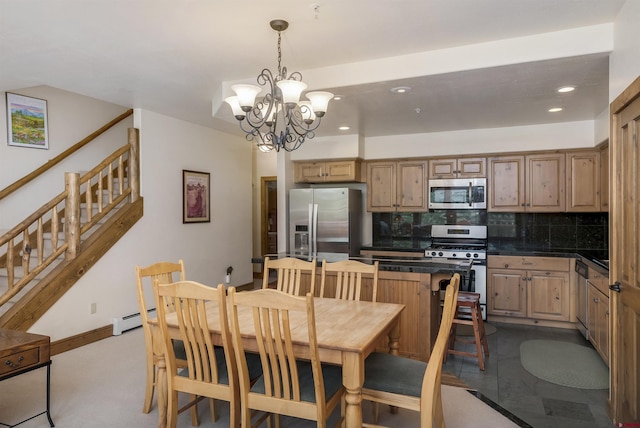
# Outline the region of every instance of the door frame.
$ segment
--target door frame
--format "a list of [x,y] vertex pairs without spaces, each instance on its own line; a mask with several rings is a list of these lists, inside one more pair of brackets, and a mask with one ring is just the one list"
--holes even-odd
[[[261,243],[261,247],[262,255],[267,254],[268,243],[268,200],[267,196],[269,188],[269,184],[273,182],[277,182],[277,176],[261,176],[261,227],[260,231]],[[276,205],[276,211],[277,209],[277,203]]]
[[[610,166],[611,189],[610,196],[610,219],[609,224],[611,269],[610,274],[610,283],[617,282],[622,274],[623,264],[623,258],[628,255],[621,253],[619,234],[624,233],[634,233],[640,220],[636,219],[632,225],[626,225],[618,223],[624,208],[621,201],[623,188],[622,183],[623,178],[621,152],[622,137],[618,131],[621,125],[621,115],[624,109],[633,102],[640,98],[640,77],[638,77],[610,104],[610,146],[611,154],[609,158]],[[610,385],[609,408],[610,415],[614,423],[630,422],[622,420],[625,416],[623,408],[625,396],[624,391],[624,384],[630,380],[625,378],[625,373],[638,373],[640,362],[636,361],[636,368],[624,367],[623,346],[623,339],[636,339],[627,331],[622,331],[625,327],[622,310],[622,297],[620,293],[613,291],[610,295],[610,335],[611,339],[610,348]],[[640,165],[636,164],[635,177],[640,173]],[[637,294],[637,290],[627,290],[626,293]]]

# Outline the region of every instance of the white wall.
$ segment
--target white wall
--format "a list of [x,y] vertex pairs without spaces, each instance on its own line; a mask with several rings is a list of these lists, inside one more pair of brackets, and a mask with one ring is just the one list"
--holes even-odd
[[621,9],[614,23],[614,49],[610,58],[610,89],[609,96],[611,102],[640,75],[640,1],[636,0],[627,0]]
[[[246,225],[251,224],[251,148],[244,141],[210,129],[146,111],[137,111],[135,116],[141,135],[141,194],[144,199],[144,217],[62,297],[29,331],[48,335],[57,340],[110,324],[113,318],[138,312],[134,270],[136,264],[147,265],[160,260],[184,259],[189,279],[213,285],[223,282],[227,266],[233,266],[232,284],[244,284],[252,281],[251,249],[252,231]],[[182,224],[182,169],[202,171],[211,173],[211,223]],[[97,304],[97,314],[90,314],[91,303]]]

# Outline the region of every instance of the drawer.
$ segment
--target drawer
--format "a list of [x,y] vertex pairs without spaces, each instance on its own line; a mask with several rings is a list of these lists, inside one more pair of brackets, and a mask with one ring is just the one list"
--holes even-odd
[[40,362],[40,350],[38,347],[34,347],[3,357],[0,363],[0,376],[11,373],[11,372],[23,369]]
[[561,257],[536,257],[500,256],[488,256],[487,265],[488,268],[505,269],[539,270],[548,271],[570,271],[570,259]]

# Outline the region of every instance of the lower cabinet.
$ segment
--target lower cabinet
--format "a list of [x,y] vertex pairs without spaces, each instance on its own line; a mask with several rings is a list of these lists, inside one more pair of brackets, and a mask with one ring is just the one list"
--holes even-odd
[[588,289],[588,320],[589,340],[606,363],[609,364],[609,296],[603,293],[596,284],[589,282]]
[[570,260],[563,258],[498,256],[489,256],[487,272],[487,311],[489,315],[551,321],[572,322],[571,301]]

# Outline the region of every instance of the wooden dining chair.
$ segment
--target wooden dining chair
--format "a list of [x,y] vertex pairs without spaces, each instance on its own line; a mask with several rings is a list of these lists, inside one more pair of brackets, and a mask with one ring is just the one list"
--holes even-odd
[[[322,262],[321,274],[320,297],[334,297],[339,299],[354,300],[367,300],[375,302],[377,297],[379,262],[377,261],[373,264],[369,264],[353,260],[346,260],[335,262],[328,262],[324,259]],[[372,284],[370,288],[362,285],[362,280],[363,274],[372,276]],[[335,292],[333,291],[334,287],[329,285],[330,280],[327,278],[332,277],[334,273],[336,278],[335,287]]]
[[[164,261],[156,263],[146,267],[136,266],[136,278],[139,309],[145,341],[146,363],[146,379],[145,394],[143,408],[143,413],[149,413],[152,407],[153,396],[157,380],[157,359],[154,355],[154,350],[153,331],[152,327],[148,322],[148,318],[149,310],[154,308],[147,304],[146,296],[153,300],[153,288],[155,283],[165,284],[187,279],[183,260],[181,258],[177,263]],[[177,341],[175,344],[175,350],[178,360],[182,362],[181,365],[186,366],[183,343]],[[197,419],[197,414],[194,410],[195,416]],[[196,418],[193,423],[197,422]]]
[[[315,257],[312,261],[307,261],[291,257],[276,259],[271,259],[266,256],[264,260],[263,281],[262,289],[269,289],[269,274],[272,269],[277,275],[276,289],[295,296],[303,296],[309,291],[313,296],[315,292],[316,271],[317,265]],[[310,274],[310,284],[309,289],[301,286],[301,279],[303,274]]]
[[[158,284],[154,289],[157,307],[157,317],[162,337],[162,342],[167,368],[167,426],[171,428],[176,427],[178,412],[178,392],[188,393],[194,397],[210,397],[212,409],[214,405],[213,398],[230,402],[230,427],[238,427],[239,407],[239,394],[236,363],[231,343],[227,312],[225,287],[221,283],[216,289],[193,281],[179,281],[171,284]],[[187,367],[181,369],[177,363],[177,359],[167,321],[168,307],[173,307],[179,330],[179,335],[184,345]],[[222,346],[214,346],[208,320],[206,303],[211,301],[217,302]],[[212,423],[216,418],[212,410]],[[170,305],[162,304],[166,300]]]
[[[229,289],[231,333],[236,354],[240,382],[242,427],[251,427],[252,410],[265,413],[260,420],[270,414],[283,415],[317,421],[317,427],[325,427],[328,418],[342,400],[345,390],[342,384],[342,370],[340,366],[321,365],[317,343],[314,304],[314,297],[309,293],[304,297],[293,296],[278,290],[265,289],[248,292],[237,292],[233,287]],[[252,385],[244,355],[245,351],[242,333],[245,329],[254,331],[262,365],[263,376]],[[308,338],[308,345],[294,344],[291,333],[293,329],[304,325],[306,323]],[[293,325],[290,316],[294,313],[300,313],[304,318],[304,323],[298,321]],[[293,350],[300,352],[303,346],[307,360],[297,360]]]
[[[428,363],[399,356],[383,353],[372,353],[365,361],[365,379],[362,392],[362,398],[373,402],[407,409],[420,412],[420,428],[445,428],[441,394],[441,382],[443,359],[448,346],[449,335],[454,316],[460,282],[460,275],[455,273],[446,290],[442,316],[435,344],[430,356]],[[378,427],[373,424],[362,424],[368,427]]]

